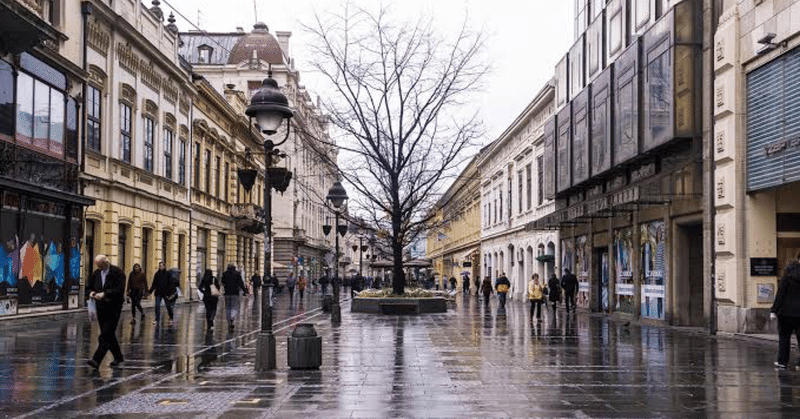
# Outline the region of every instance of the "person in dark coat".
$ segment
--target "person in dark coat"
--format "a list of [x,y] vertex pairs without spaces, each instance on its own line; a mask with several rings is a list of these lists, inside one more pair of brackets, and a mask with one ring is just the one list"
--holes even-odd
[[133,269],[128,277],[127,288],[127,294],[131,301],[132,317],[131,324],[136,324],[136,309],[138,309],[141,315],[141,319],[144,320],[144,313],[140,302],[147,291],[147,285],[148,286],[145,274],[142,270],[140,265],[138,263],[133,265]]
[[451,277],[449,280],[450,285],[450,289],[451,291],[455,291],[457,286],[457,282],[456,278],[451,276]]
[[258,293],[261,286],[262,281],[261,276],[256,273],[254,273],[251,278],[252,289],[252,293],[255,299],[259,298],[258,297]]
[[507,295],[510,289],[511,284],[505,273],[502,273],[500,277],[497,279],[496,286],[496,290],[498,294],[499,304],[501,308],[504,308],[505,306]]
[[770,311],[770,318],[778,320],[779,347],[777,360],[774,365],[780,369],[785,369],[788,364],[790,355],[791,339],[793,332],[797,337],[799,343],[800,341],[800,252],[794,260],[785,269],[784,274],[780,281],[777,293]]
[[548,286],[548,298],[552,305],[554,313],[557,307],[557,303],[561,301],[561,286],[559,281],[555,274],[556,273],[551,273],[547,286]]
[[152,324],[159,324],[161,313],[161,305],[162,299],[165,304],[168,313],[170,325],[174,320],[174,305],[177,298],[177,288],[172,276],[167,270],[165,264],[162,260],[158,266],[158,270],[154,276],[149,292],[155,295],[155,319]]
[[98,322],[100,327],[99,344],[91,359],[86,363],[96,370],[109,350],[114,358],[110,365],[115,367],[121,364],[124,360],[116,335],[116,331],[124,302],[125,284],[125,274],[121,269],[110,264],[105,255],[96,255],[95,262],[97,268],[90,277],[86,287],[86,297],[95,300]]
[[219,278],[215,277],[210,269],[207,269],[199,285],[199,288],[203,295],[203,302],[205,307],[205,311],[207,323],[207,330],[210,330],[214,328],[214,320],[216,313],[219,299],[219,295],[214,295],[211,288],[213,284],[218,292],[220,288]]
[[484,296],[485,304],[489,305],[489,300],[490,296],[493,291],[493,288],[491,283],[491,279],[487,276],[488,277],[485,277],[480,288],[481,292]]
[[466,296],[470,294],[470,279],[468,274],[464,273],[463,275],[462,273],[462,286],[463,292]]
[[235,268],[234,264],[228,264],[227,269],[222,276],[222,282],[224,289],[224,296],[226,308],[226,318],[228,322],[229,329],[232,331],[234,328],[234,320],[238,314],[240,290],[246,295],[247,291],[240,273]]
[[564,268],[564,274],[561,280],[561,286],[564,290],[565,304],[565,308],[568,313],[571,308],[574,313],[575,309],[575,295],[577,290],[578,284],[577,277],[571,273],[569,268]]

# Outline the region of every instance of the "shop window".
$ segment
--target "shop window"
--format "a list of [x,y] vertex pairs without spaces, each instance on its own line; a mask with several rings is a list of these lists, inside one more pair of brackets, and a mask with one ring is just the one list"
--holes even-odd
[[14,77],[12,67],[4,61],[0,60],[0,140],[8,141],[12,141],[14,136]]
[[128,104],[120,103],[120,127],[121,149],[121,157],[124,162],[131,163],[132,121],[131,117],[132,115],[132,109]]
[[83,277],[88,278],[92,271],[94,259],[96,255],[95,250],[95,242],[97,235],[97,222],[93,220],[87,220],[85,227],[85,246],[87,259],[85,265],[85,271]]
[[87,115],[86,130],[87,148],[100,152],[101,150],[101,121],[102,99],[101,91],[94,86],[88,85],[87,88],[87,102],[86,107]]
[[144,169],[149,172],[153,172],[153,148],[155,133],[155,121],[149,117],[145,117],[144,120],[145,125],[144,134]]
[[173,180],[172,156],[173,138],[174,134],[171,129],[164,129],[164,177],[170,180]]

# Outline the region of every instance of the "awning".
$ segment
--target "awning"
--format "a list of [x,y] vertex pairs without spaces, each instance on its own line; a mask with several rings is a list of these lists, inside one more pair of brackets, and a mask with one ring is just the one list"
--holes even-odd
[[471,261],[474,254],[478,252],[479,252],[479,248],[475,247],[476,248],[472,248],[466,252],[459,256],[459,260],[464,261]]

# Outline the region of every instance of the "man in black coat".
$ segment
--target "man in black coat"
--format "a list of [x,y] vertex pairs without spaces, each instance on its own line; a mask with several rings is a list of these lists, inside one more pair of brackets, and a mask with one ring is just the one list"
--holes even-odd
[[569,268],[564,268],[564,274],[561,280],[561,286],[564,291],[565,301],[565,307],[567,312],[570,312],[570,307],[574,313],[575,309],[575,297],[578,285],[577,277],[571,273]]
[[797,259],[788,264],[785,269],[784,274],[780,281],[773,305],[770,310],[770,319],[778,319],[779,347],[778,356],[774,366],[780,369],[785,369],[789,361],[791,345],[791,338],[793,333],[797,334],[798,343],[800,340],[800,254],[798,254]]
[[99,345],[92,358],[87,363],[92,367],[97,369],[107,353],[110,350],[114,358],[110,365],[114,368],[123,362],[123,356],[116,335],[116,330],[120,317],[124,301],[125,283],[125,274],[119,267],[112,266],[105,255],[99,255],[94,259],[97,269],[92,273],[86,286],[87,297],[95,300],[97,311],[97,317],[100,328]]
[[149,292],[155,294],[155,319],[152,324],[159,324],[161,312],[161,302],[164,302],[168,313],[170,325],[174,319],[174,307],[177,297],[177,286],[171,274],[167,271],[165,263],[161,261],[150,288]]

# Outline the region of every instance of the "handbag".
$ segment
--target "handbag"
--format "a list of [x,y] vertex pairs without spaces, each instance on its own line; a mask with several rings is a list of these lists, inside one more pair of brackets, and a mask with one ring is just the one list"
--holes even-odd
[[212,296],[217,296],[217,297],[221,295],[221,293],[219,289],[216,285],[212,283],[209,287],[210,288],[210,292]]

